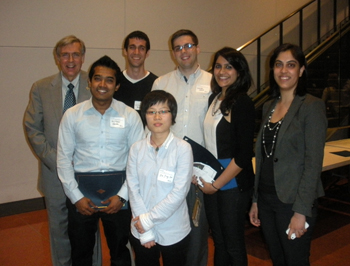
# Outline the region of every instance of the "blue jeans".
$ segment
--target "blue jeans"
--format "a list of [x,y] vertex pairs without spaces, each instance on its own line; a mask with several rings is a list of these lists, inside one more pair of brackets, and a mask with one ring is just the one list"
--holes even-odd
[[286,204],[281,202],[278,198],[276,194],[259,193],[258,198],[258,213],[261,223],[262,231],[269,249],[271,258],[274,266],[290,266],[294,265],[303,266],[307,266],[311,264],[309,262],[311,239],[312,234],[316,220],[317,210],[317,201],[316,199],[312,211],[312,217],[306,217],[309,227],[306,232],[301,238],[297,238],[293,240],[289,240],[286,233],[287,228],[294,213],[292,209],[293,204]]
[[214,257],[214,266],[226,266],[230,265],[239,266],[247,266],[247,256],[245,242],[244,227],[245,229],[246,214],[250,202],[252,189],[241,193],[237,187],[235,188],[222,191],[219,191],[212,195],[204,195],[205,206],[207,217],[212,234],[215,248]]

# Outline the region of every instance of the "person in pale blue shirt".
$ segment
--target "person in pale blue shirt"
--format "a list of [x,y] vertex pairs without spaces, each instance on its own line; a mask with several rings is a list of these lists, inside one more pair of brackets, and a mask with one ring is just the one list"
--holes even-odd
[[[187,29],[181,29],[172,34],[170,40],[173,57],[178,65],[176,69],[156,79],[153,84],[152,90],[164,90],[172,94],[178,103],[177,123],[170,128],[175,136],[181,138],[187,137],[191,139],[204,147],[204,139],[203,122],[208,109],[208,99],[211,94],[210,85],[212,74],[200,68],[198,61],[198,57],[200,53],[200,47],[198,38],[195,33]],[[203,193],[194,183],[190,188],[187,198],[187,202],[190,216],[199,216],[196,222],[191,221],[190,245],[188,249],[186,265],[182,266],[207,266],[208,256],[208,246],[209,228],[204,205]],[[198,209],[198,201],[200,203]]]
[[177,110],[177,104],[175,99],[170,93],[160,90],[147,93],[141,104],[141,116],[150,131],[146,138],[135,143],[130,150],[127,167],[127,180],[129,196],[133,219],[131,223],[131,231],[132,235],[130,241],[134,249],[136,266],[160,266],[159,259],[161,253],[164,266],[172,266],[185,265],[186,261],[189,242],[189,234],[191,230],[190,222],[186,200],[186,196],[189,190],[192,178],[193,160],[191,146],[183,140],[174,136],[170,129],[175,122]]
[[74,106],[66,111],[60,123],[57,151],[57,162],[58,174],[67,197],[68,215],[68,231],[72,249],[72,265],[91,265],[95,235],[99,219],[102,220],[111,258],[111,265],[131,266],[131,258],[127,246],[131,213],[129,209],[121,210],[122,206],[128,199],[128,193],[126,183],[124,183],[118,193],[101,203],[108,206],[103,209],[98,209],[94,202],[81,192],[75,177],[75,173],[108,173],[118,171],[125,171],[129,149],[133,143],[143,138],[144,132],[141,120],[137,112],[123,103],[113,99],[113,95],[119,86],[120,68],[110,57],[104,56],[91,65],[89,76],[89,85],[92,97],[88,100]]

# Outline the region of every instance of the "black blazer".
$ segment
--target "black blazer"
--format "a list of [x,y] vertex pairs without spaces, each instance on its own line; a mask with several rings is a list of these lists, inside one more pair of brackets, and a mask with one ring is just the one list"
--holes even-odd
[[[315,199],[324,195],[322,184],[320,178],[322,168],[327,125],[324,102],[320,99],[308,94],[301,96],[296,95],[285,117],[278,134],[275,151],[273,155],[274,180],[278,198],[284,203],[293,204],[292,211],[311,217],[312,213],[311,210]],[[256,168],[254,201],[258,200],[258,189],[262,160],[262,126],[256,141]],[[271,110],[275,107],[277,99],[274,99],[264,104],[262,125],[266,123]]]
[[[236,177],[237,184],[240,191],[244,191],[252,188],[254,184],[254,174],[252,165],[253,149],[254,136],[255,120],[255,110],[254,105],[251,99],[248,95],[240,95],[235,102],[232,107],[231,112],[231,133],[233,143],[232,148],[232,153],[231,158],[234,158],[236,163],[242,170]],[[212,94],[209,98],[209,107],[215,96],[217,95]],[[217,136],[218,138],[221,136]]]

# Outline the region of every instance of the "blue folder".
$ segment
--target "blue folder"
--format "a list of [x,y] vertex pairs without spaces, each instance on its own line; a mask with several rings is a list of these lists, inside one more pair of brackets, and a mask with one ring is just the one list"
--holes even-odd
[[[103,173],[99,172],[75,173],[75,178],[77,181],[79,190],[81,191],[83,195],[93,201],[94,204],[100,208],[108,207],[108,204],[103,204],[100,202],[106,200],[112,196],[117,195],[121,187],[126,179],[126,171],[116,171],[114,172],[105,172]],[[128,209],[128,201],[123,205],[122,209]]]

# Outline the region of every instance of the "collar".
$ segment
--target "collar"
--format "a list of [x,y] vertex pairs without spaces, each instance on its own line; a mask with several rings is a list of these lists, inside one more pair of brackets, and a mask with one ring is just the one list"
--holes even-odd
[[180,67],[177,67],[176,72],[177,74],[180,78],[185,80],[186,82],[191,79],[192,76],[194,80],[195,79],[199,76],[201,72],[200,65],[198,64],[197,68],[194,73],[190,74],[189,78],[187,79],[185,75],[183,75],[179,68]]
[[[167,150],[170,144],[174,138],[174,134],[170,131],[170,133],[168,135],[166,139],[159,149],[162,149],[164,146],[165,150],[166,148]],[[150,142],[151,134],[151,133],[150,131],[147,135],[147,143],[148,147],[153,148],[153,147]]]
[[139,79],[134,79],[129,76],[128,75],[126,70],[125,70],[121,73],[123,73],[124,77],[132,83],[136,83],[146,78],[150,73],[151,72],[147,71],[146,75],[143,77]]
[[[85,112],[89,110],[93,110],[99,113],[95,108],[92,103],[92,97],[90,97],[90,99],[86,101],[86,103],[84,107],[83,108],[83,112]],[[111,105],[109,107],[106,111],[105,114],[108,112],[110,112],[108,111],[112,109],[116,112],[119,113],[118,111],[118,107],[117,105],[118,101],[114,99],[112,99]]]
[[66,79],[63,75],[62,71],[61,70],[62,83],[67,90],[68,88],[68,86],[71,82],[74,85],[74,89],[78,87],[77,86],[79,82],[80,76],[80,72],[74,80],[70,82],[70,81]]

